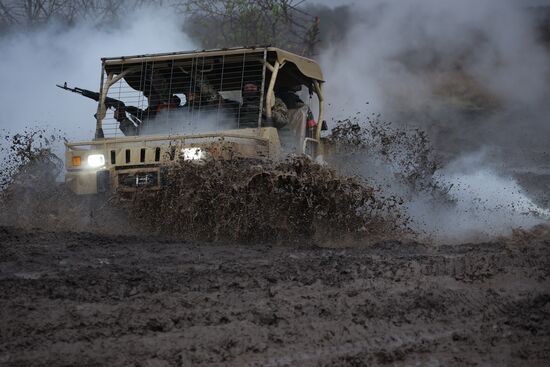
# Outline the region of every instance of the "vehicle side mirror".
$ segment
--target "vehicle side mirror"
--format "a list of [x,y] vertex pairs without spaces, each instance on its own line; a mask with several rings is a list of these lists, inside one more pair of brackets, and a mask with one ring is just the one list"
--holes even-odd
[[328,130],[328,126],[326,120],[323,120],[322,123],[321,127],[321,131],[326,131]]

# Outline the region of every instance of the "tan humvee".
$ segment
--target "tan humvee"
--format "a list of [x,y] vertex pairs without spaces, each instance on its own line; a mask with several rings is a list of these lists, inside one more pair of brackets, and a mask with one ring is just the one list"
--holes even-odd
[[[261,159],[275,159],[286,153],[306,154],[315,159],[321,155],[320,137],[323,118],[323,77],[319,65],[312,60],[272,47],[254,47],[217,50],[169,53],[107,58],[102,58],[101,90],[95,94],[98,101],[95,138],[90,141],[66,143],[66,184],[76,194],[92,194],[119,191],[132,192],[139,188],[157,189],[162,186],[165,168],[181,160],[228,159],[237,157]],[[278,128],[271,125],[272,107],[283,99],[279,95],[287,98],[288,124]],[[244,108],[243,87],[252,84],[257,86],[258,106]],[[131,131],[122,132],[120,114],[116,121],[110,109],[122,107],[127,117],[124,121]],[[168,104],[161,101],[169,96]]]

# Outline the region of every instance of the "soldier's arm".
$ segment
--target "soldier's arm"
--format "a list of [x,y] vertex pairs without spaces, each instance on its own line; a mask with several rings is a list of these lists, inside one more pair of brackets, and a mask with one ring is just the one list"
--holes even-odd
[[119,121],[119,129],[123,132],[125,136],[133,136],[138,135],[138,128],[134,124],[129,118],[126,118],[121,121]]
[[115,111],[113,116],[119,123],[119,129],[125,134],[123,135],[130,136],[136,135],[138,134],[138,130],[134,123],[127,117],[125,110],[123,107],[118,107]]
[[276,128],[280,128],[286,125],[289,121],[289,117],[288,108],[280,98],[275,98],[274,106],[272,108],[272,120],[273,124]]

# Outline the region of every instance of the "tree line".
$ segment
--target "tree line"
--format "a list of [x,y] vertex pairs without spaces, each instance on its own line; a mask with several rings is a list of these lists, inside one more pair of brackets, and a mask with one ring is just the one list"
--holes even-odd
[[312,8],[303,0],[128,0],[0,0],[0,33],[5,34],[15,31],[37,28],[55,22],[70,27],[84,21],[90,21],[99,26],[116,20],[125,15],[131,10],[142,7],[167,7],[183,16],[185,20],[181,28],[204,48],[214,48],[259,45],[271,45],[284,48],[306,56],[313,56],[317,53],[321,40],[320,33],[321,17],[311,12]]

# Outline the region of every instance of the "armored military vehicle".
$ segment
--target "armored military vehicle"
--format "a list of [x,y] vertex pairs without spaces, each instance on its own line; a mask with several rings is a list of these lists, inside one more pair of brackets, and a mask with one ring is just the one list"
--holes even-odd
[[67,87],[66,83],[58,86],[97,100],[95,136],[92,140],[66,143],[66,185],[77,194],[93,194],[120,191],[131,192],[141,188],[157,189],[164,184],[163,176],[166,168],[182,160],[198,162],[208,159],[231,159],[235,158],[276,159],[286,154],[305,154],[314,159],[319,158],[322,152],[320,135],[323,128],[323,77],[319,64],[309,59],[274,47],[249,47],[102,58],[100,92]]

